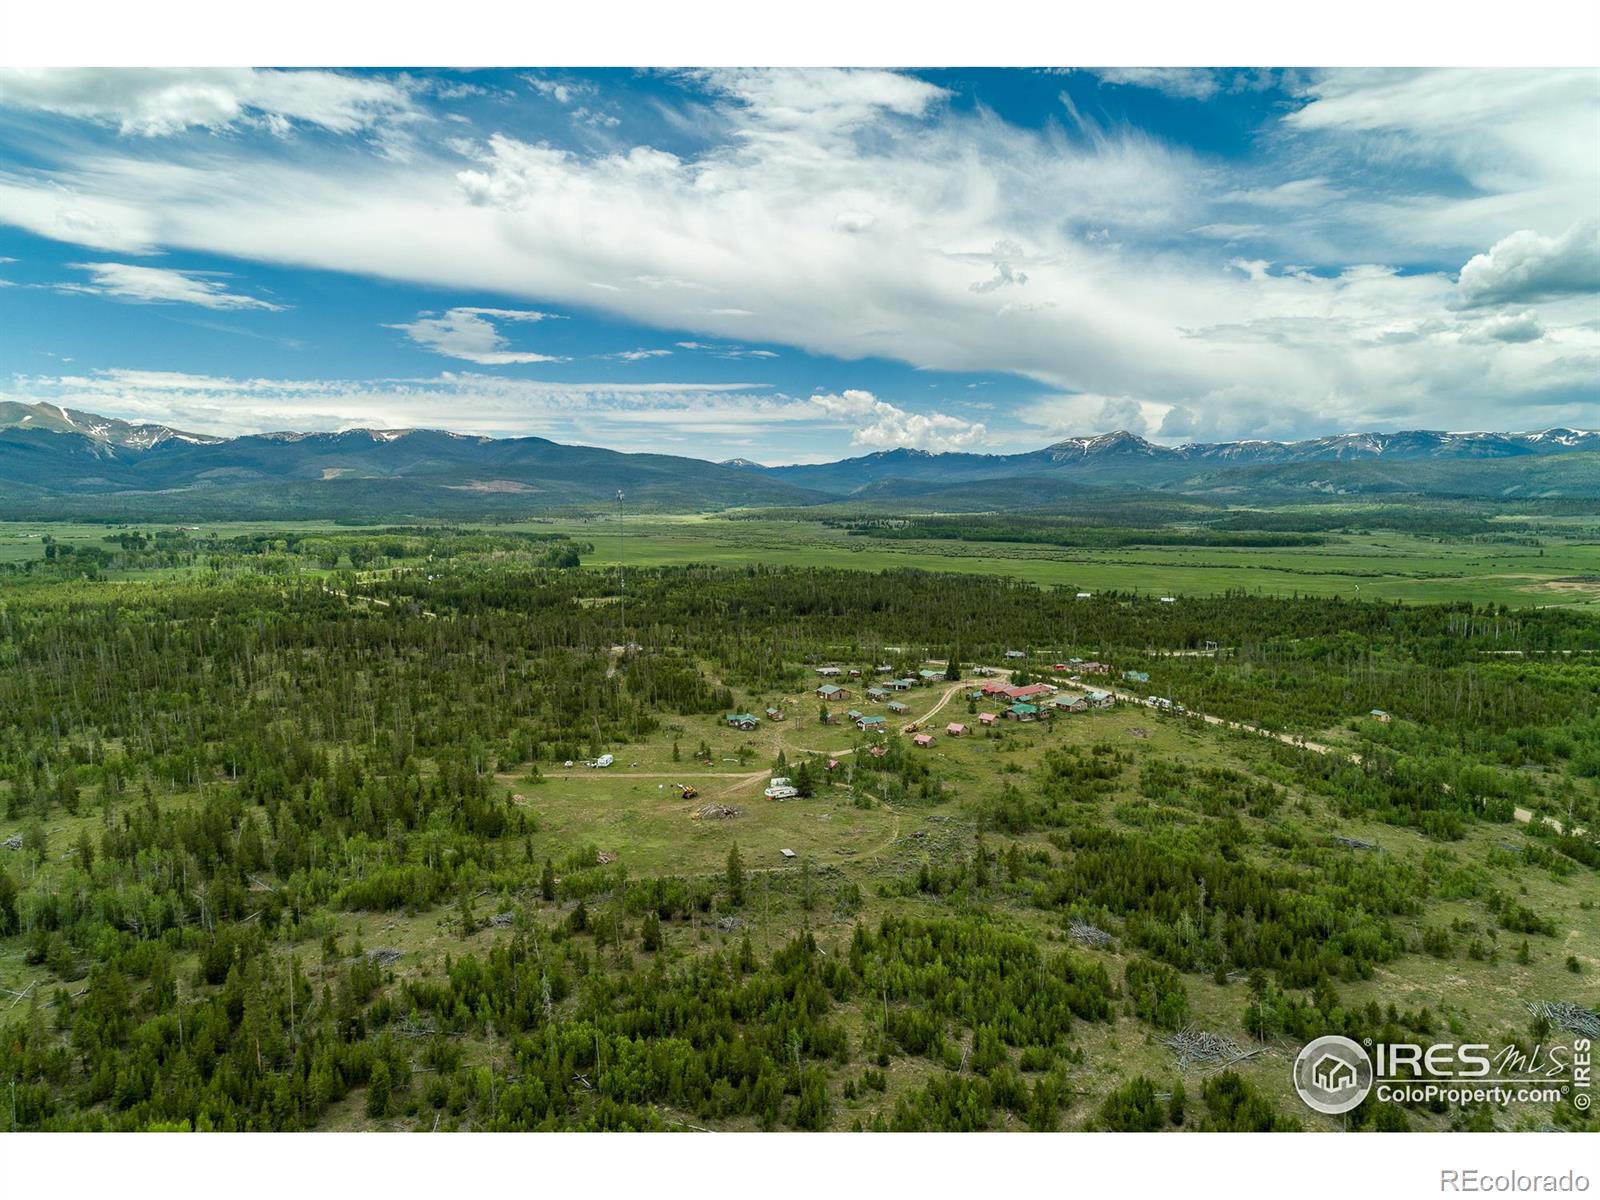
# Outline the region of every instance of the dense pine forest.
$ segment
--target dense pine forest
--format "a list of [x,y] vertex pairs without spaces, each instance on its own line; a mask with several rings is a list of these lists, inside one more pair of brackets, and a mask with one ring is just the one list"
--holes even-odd
[[[1368,1102],[1332,1127],[1285,1093],[1286,1051],[1322,1033],[1387,1038],[1450,1032],[1533,1045],[1555,1033],[1523,1001],[1593,1005],[1600,992],[1600,623],[1573,610],[1225,595],[1161,598],[929,572],[698,566],[598,572],[582,565],[592,547],[563,536],[437,528],[233,535],[124,531],[5,570],[0,592],[0,1125],[11,1129],[985,1129],[1600,1128],[1570,1101],[1523,1111]],[[1112,664],[1106,710],[979,726],[981,680],[1061,680],[1079,659]],[[941,740],[923,751],[893,721],[879,737],[843,719],[875,679],[915,679],[907,704]],[[1236,1043],[1218,1070],[1195,1070],[1168,1043],[1201,1027]],[[852,694],[832,707],[813,695],[820,667],[838,667]],[[798,783],[792,800],[762,798],[772,774]],[[755,734],[728,728],[741,711],[761,721]]]

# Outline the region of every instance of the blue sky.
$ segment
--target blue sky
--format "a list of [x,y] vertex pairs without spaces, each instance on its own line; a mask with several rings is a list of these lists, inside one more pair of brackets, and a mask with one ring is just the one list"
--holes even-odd
[[1167,443],[1421,427],[1522,429],[1600,424],[1600,73],[1592,71],[936,70],[339,72],[168,69],[0,72],[0,398],[56,403],[213,433],[420,425],[762,462],[812,461],[896,446],[1008,452],[1121,427]]

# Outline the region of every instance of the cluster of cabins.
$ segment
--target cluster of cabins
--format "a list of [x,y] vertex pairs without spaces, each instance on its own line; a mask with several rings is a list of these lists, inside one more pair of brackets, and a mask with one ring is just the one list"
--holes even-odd
[[1096,708],[1106,708],[1115,703],[1115,696],[1107,691],[1092,688],[1083,692],[1065,691],[1050,683],[1013,685],[991,680],[969,695],[971,699],[1007,702],[1003,706],[996,704],[997,711],[983,711],[978,714],[979,724],[992,727],[1000,718],[1028,722],[1050,717],[1060,713],[1081,712]]
[[[979,712],[977,720],[982,726],[993,726],[1000,718],[1026,722],[1052,717],[1058,713],[1080,712],[1114,705],[1116,696],[1104,690],[1065,691],[1053,684],[1043,682],[1017,685],[990,678],[968,696],[976,701],[998,701],[995,711]],[[911,675],[891,678],[864,688],[866,701],[883,704],[888,716],[848,708],[845,718],[864,732],[886,732],[889,718],[908,715],[911,707],[898,696],[917,687],[945,680],[944,671],[924,668]],[[854,691],[836,680],[859,679],[862,669],[828,665],[815,668],[823,681],[815,690],[816,697],[825,703],[843,703],[854,699]],[[1110,675],[1111,665],[1098,661],[1072,658],[1052,665],[1053,671],[1079,677],[1085,674]],[[761,720],[751,713],[733,713],[724,718],[728,727],[752,732]],[[967,736],[972,730],[967,724],[951,721],[944,730],[951,737]],[[933,745],[933,734],[918,730],[911,739],[919,748]],[[1123,679],[1141,682],[1148,680],[1147,672],[1124,671]],[[784,712],[770,707],[764,711],[767,721],[784,721]],[[880,675],[893,675],[893,665],[883,664],[876,669]],[[1027,658],[1026,651],[1007,650],[1008,659]],[[994,676],[989,668],[973,668],[976,676]],[[882,756],[882,746],[874,746],[871,753]]]

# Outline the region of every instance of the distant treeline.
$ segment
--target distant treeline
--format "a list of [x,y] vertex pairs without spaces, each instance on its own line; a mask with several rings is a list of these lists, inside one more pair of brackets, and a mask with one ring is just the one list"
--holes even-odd
[[1094,548],[1115,548],[1131,546],[1295,547],[1321,545],[1326,539],[1310,533],[1171,528],[1152,529],[1086,526],[1051,518],[1006,517],[988,521],[969,518],[947,519],[916,517],[824,521],[828,526],[845,529],[850,535],[896,540],[953,540],[971,542],[999,542]]

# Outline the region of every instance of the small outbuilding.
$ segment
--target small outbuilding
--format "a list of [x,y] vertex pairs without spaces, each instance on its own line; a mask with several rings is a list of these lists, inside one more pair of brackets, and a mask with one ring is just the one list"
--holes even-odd
[[949,736],[956,737],[963,736],[970,732],[968,727],[964,723],[952,722],[946,725],[946,732]]
[[919,733],[913,736],[914,744],[925,749],[934,743],[934,739],[932,735],[925,733]]

